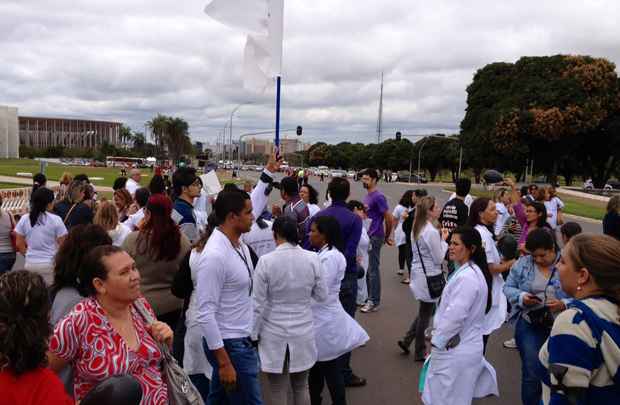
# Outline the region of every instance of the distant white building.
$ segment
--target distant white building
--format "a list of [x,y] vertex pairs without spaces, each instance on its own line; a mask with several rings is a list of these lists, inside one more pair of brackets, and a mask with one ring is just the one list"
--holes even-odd
[[16,107],[0,106],[0,158],[19,158],[19,129],[18,110]]

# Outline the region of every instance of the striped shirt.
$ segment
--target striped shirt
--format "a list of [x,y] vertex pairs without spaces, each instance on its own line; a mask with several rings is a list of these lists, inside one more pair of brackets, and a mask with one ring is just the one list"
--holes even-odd
[[543,378],[543,401],[545,405],[591,404],[604,405],[619,404],[620,392],[620,323],[618,319],[618,305],[604,298],[598,297],[572,301],[568,308],[557,317],[549,338],[540,351],[539,358],[546,372]]

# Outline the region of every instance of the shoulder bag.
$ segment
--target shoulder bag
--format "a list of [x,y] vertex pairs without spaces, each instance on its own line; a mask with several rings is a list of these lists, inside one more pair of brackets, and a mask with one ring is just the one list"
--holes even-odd
[[[201,395],[192,383],[187,374],[172,355],[167,345],[160,343],[155,339],[162,353],[162,376],[167,386],[169,405],[204,405]],[[139,299],[134,302],[134,306],[147,325],[149,325],[156,321],[150,312],[144,306]]]
[[423,270],[426,280],[429,292],[430,298],[434,299],[440,297],[445,286],[446,282],[443,272],[437,275],[431,276],[427,274],[423,258],[420,251],[419,245],[417,239],[415,242],[416,246],[420,259]]

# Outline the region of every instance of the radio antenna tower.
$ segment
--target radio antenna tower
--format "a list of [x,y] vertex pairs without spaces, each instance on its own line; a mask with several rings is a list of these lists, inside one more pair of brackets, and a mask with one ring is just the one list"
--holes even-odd
[[380,144],[382,140],[382,123],[383,101],[383,72],[381,72],[380,96],[378,113],[377,128],[377,144]]

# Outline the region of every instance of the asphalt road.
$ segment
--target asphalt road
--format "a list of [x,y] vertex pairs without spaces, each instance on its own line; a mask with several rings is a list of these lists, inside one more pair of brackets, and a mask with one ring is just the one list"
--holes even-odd
[[[422,404],[417,389],[421,363],[413,362],[413,356],[403,356],[395,341],[401,338],[417,314],[418,306],[407,285],[401,284],[398,274],[397,248],[383,246],[381,257],[382,301],[380,311],[367,314],[357,312],[356,317],[370,335],[371,339],[366,346],[358,349],[353,353],[352,362],[354,373],[369,380],[366,387],[347,389],[348,403],[354,405],[399,404]],[[491,336],[487,350],[487,360],[496,368],[500,392],[500,398],[492,397],[474,401],[475,404],[491,404],[516,405],[521,403],[520,398],[521,362],[517,351],[503,348],[502,342],[513,337],[511,327],[505,325]],[[380,188],[386,196],[391,210],[397,204],[404,191],[419,186],[396,183],[381,183]],[[450,195],[437,186],[425,186],[429,193],[437,198],[442,206]],[[325,194],[328,178],[322,184],[318,178],[311,178],[310,182],[319,192],[321,205]],[[361,200],[365,194],[360,182],[351,181],[352,186],[351,198]],[[601,232],[601,224],[594,221],[579,221],[587,232]],[[271,197],[272,202],[278,202],[279,195],[275,191]]]

